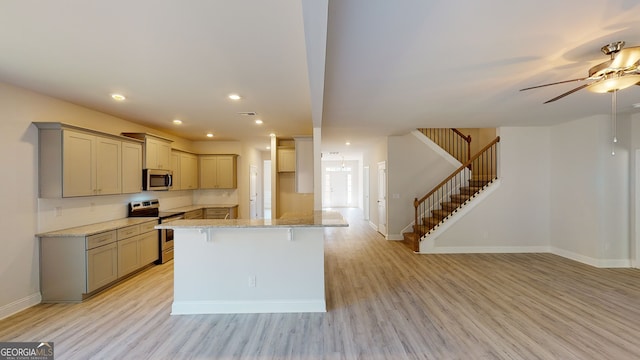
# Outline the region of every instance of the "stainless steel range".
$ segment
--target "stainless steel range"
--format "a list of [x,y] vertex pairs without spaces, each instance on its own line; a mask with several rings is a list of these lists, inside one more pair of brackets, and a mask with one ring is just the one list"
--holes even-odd
[[[128,215],[130,217],[158,217],[160,224],[184,218],[184,212],[159,211],[159,200],[156,199],[132,202],[129,204]],[[173,250],[174,232],[170,229],[163,230],[159,230],[159,244],[160,251],[158,263],[164,263],[173,259]]]

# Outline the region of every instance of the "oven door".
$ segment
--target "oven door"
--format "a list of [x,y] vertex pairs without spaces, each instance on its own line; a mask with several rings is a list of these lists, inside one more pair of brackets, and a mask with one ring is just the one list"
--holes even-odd
[[[160,246],[161,252],[160,257],[161,259],[161,263],[164,263],[172,259],[173,259],[174,235],[173,229],[162,229],[160,237]],[[165,224],[171,221],[176,220],[182,219],[185,217],[182,215],[178,215],[166,218],[161,220],[161,224]]]

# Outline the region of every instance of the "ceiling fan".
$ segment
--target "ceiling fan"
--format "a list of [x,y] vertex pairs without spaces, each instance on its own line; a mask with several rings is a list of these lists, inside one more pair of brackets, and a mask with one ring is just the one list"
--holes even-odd
[[624,48],[625,41],[617,41],[601,47],[601,51],[606,55],[610,55],[610,60],[604,62],[594,66],[589,69],[587,77],[562,81],[525,88],[519,91],[524,91],[554,85],[573,82],[584,81],[589,81],[589,82],[566,92],[543,103],[548,103],[553,102],[584,88],[593,92],[600,93],[605,93],[610,92],[614,93],[618,90],[624,89],[640,82],[640,46],[636,47]]

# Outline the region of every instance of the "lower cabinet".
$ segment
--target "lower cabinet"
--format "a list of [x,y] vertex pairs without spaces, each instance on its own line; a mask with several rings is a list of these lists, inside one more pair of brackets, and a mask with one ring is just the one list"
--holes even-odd
[[237,207],[216,207],[214,208],[206,208],[204,214],[205,219],[237,219]]
[[204,217],[203,213],[203,209],[196,209],[198,210],[194,210],[186,212],[184,216],[184,219],[203,219]]
[[155,231],[137,235],[127,239],[117,241],[118,277],[123,277],[137,270],[142,267],[154,262],[159,259],[159,244],[158,233]]
[[159,259],[159,243],[158,232],[152,227],[156,225],[156,221],[127,227],[118,230],[117,253],[118,262],[117,271],[119,278],[127,275]]
[[117,280],[118,276],[118,256],[117,245],[115,242],[110,244],[91,249],[86,251],[87,287],[87,294],[109,284]]
[[153,228],[158,223],[155,219],[148,222],[107,231],[87,236],[40,236],[40,285],[43,302],[79,302],[117,281],[124,276],[128,275],[141,268],[156,261],[159,257],[159,246],[158,231]]

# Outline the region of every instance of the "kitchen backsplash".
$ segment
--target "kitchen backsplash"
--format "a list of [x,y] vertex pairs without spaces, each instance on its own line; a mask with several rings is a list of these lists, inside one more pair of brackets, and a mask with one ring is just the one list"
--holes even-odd
[[72,198],[38,198],[38,217],[37,232],[40,233],[106,221],[127,217],[127,207],[130,202],[158,198],[160,202],[161,210],[190,205],[194,203],[194,194],[190,191],[152,191],[135,194],[97,196]]

